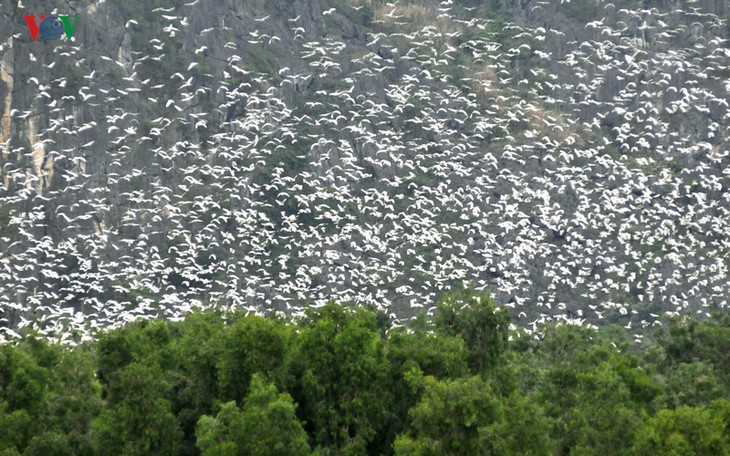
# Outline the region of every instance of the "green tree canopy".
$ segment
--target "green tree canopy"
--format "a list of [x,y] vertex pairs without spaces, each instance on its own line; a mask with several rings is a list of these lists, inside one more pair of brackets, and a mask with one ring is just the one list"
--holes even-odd
[[660,455],[705,456],[725,456],[730,454],[730,436],[727,432],[726,424],[721,415],[712,413],[712,410],[702,407],[692,407],[684,405],[671,410],[661,410],[641,427],[631,449],[634,456],[652,454]]
[[437,302],[437,311],[435,315],[435,325],[438,332],[451,336],[458,336],[463,339],[469,353],[468,362],[473,371],[477,373],[486,373],[497,366],[507,348],[510,317],[505,308],[497,310],[494,302],[486,293],[475,293],[469,289],[457,292],[447,293]]
[[308,321],[304,322],[297,344],[295,374],[299,380],[295,397],[302,408],[303,414],[317,446],[335,448],[343,454],[365,455],[369,444],[377,444],[376,438],[387,421],[386,410],[391,400],[386,380],[390,371],[374,313],[360,309],[353,311],[334,304],[329,304],[310,314]]
[[291,330],[284,323],[271,319],[258,316],[246,316],[238,319],[228,326],[223,334],[223,345],[218,370],[220,395],[225,400],[235,400],[240,403],[248,392],[250,379],[254,373],[259,372],[282,387],[286,381],[285,377],[287,357]]
[[286,393],[279,393],[275,385],[266,382],[261,374],[256,374],[251,377],[250,391],[241,410],[233,400],[224,404],[215,418],[204,416],[200,418],[197,428],[197,444],[203,456],[220,455],[283,456],[304,456],[311,453],[307,440],[307,435],[297,418],[292,398]]
[[100,414],[92,423],[92,434],[95,452],[100,455],[170,455],[177,455],[183,434],[166,398],[170,387],[162,376],[162,371],[156,366],[134,362],[114,372],[110,378],[108,401],[111,405]]
[[478,376],[449,380],[439,380],[431,376],[420,377],[420,372],[413,371],[410,376],[410,382],[416,387],[424,389],[421,399],[409,412],[411,423],[409,432],[398,437],[393,445],[396,456],[457,455],[486,455],[497,454],[494,436],[495,425],[503,419],[503,406],[487,381]]

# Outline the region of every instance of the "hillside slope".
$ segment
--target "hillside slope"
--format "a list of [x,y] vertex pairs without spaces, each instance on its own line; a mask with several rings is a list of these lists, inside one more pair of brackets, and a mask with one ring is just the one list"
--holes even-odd
[[70,2],[56,14],[80,15],[73,41],[31,41],[23,16],[54,13],[52,1],[25,5],[3,0],[0,21],[0,143],[3,185],[0,189],[0,308],[4,337],[29,327],[51,337],[75,337],[142,316],[178,317],[197,307],[243,308],[300,313],[303,306],[320,306],[331,299],[375,306],[402,320],[428,308],[442,290],[465,285],[488,291],[524,325],[555,318],[594,324],[609,321],[642,329],[667,312],[704,313],[727,308],[729,243],[728,104],[728,12],[726,1],[511,1],[387,2],[359,0],[185,1]]

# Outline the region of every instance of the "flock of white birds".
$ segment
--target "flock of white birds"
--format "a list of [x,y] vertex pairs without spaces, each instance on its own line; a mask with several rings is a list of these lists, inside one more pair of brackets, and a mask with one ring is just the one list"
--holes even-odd
[[[12,83],[36,91],[29,106],[12,105],[8,126],[30,139],[1,143],[3,170],[0,205],[10,210],[0,255],[0,340],[14,339],[31,330],[64,343],[85,340],[99,330],[140,318],[179,318],[196,309],[241,309],[297,315],[333,300],[373,306],[389,313],[396,325],[431,307],[441,291],[463,286],[488,291],[514,314],[514,323],[530,329],[549,319],[589,325],[611,320],[635,329],[653,325],[667,313],[701,314],[728,307],[730,243],[729,48],[727,21],[690,1],[672,11],[621,8],[601,1],[603,18],[580,26],[580,41],[540,22],[541,10],[566,6],[557,1],[533,2],[521,23],[508,23],[496,30],[490,17],[472,17],[448,1],[418,10],[401,0],[378,10],[367,36],[352,38],[334,32],[347,15],[343,8],[363,8],[357,1],[317,10],[330,33],[313,35],[306,28],[312,17],[264,15],[254,18],[247,36],[231,36],[224,25],[196,29],[203,2],[152,11],[163,24],[151,44],[156,53],[124,52],[91,60],[91,41],[61,42],[43,51],[75,62],[83,80],[69,81],[51,71]],[[171,38],[194,36],[187,63],[159,85],[136,72],[143,61],[172,59]],[[291,52],[290,65],[260,72],[249,64],[252,49]],[[0,46],[0,56],[34,50],[19,31]],[[133,109],[138,99],[157,106],[164,114],[153,119]],[[132,35],[140,25],[132,18],[122,26]],[[72,94],[60,91],[68,84],[77,87]],[[121,75],[111,85],[107,72]],[[180,85],[169,97],[168,83]]]

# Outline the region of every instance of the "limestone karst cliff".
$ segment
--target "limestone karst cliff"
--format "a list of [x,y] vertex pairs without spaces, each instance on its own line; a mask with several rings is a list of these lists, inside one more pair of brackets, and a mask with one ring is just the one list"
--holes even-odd
[[[0,17],[0,145],[3,185],[0,189],[0,310],[4,331],[33,328],[52,336],[75,335],[145,315],[177,317],[199,306],[292,312],[333,299],[376,306],[401,319],[427,308],[442,290],[465,285],[488,290],[525,326],[551,317],[596,324],[609,320],[641,329],[668,312],[705,313],[727,307],[729,237],[728,102],[730,49],[726,0],[509,1],[505,0],[395,1],[344,0],[52,2],[1,1]],[[24,15],[79,15],[73,40],[31,40]]]

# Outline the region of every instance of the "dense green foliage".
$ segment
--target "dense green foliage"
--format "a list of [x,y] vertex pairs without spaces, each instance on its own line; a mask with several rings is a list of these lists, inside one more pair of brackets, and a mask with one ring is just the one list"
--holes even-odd
[[537,335],[509,329],[509,317],[486,296],[465,291],[442,296],[431,322],[420,317],[408,328],[390,327],[381,313],[332,304],[311,311],[305,319],[296,322],[247,315],[192,314],[182,322],[140,321],[101,335],[97,341],[70,349],[29,337],[17,344],[0,346],[0,455],[365,455],[369,454],[420,455],[590,455],[730,455],[730,382],[728,353],[730,318],[724,315],[709,322],[673,319],[646,336],[642,344],[633,344],[621,327],[609,327],[598,330],[562,325],[544,326]]

